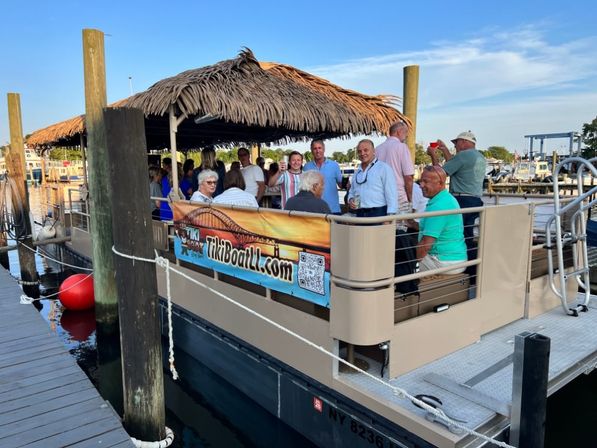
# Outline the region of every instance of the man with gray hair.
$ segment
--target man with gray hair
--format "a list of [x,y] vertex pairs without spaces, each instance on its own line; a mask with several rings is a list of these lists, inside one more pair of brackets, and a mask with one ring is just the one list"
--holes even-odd
[[301,177],[298,194],[290,198],[286,203],[285,210],[301,211],[315,213],[322,213],[327,214],[331,213],[330,207],[322,198],[324,190],[324,177],[317,171],[304,171]]

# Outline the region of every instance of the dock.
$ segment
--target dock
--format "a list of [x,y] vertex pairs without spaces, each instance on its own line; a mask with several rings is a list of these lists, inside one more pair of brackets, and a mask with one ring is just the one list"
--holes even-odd
[[22,290],[6,270],[0,269],[0,446],[7,447],[100,447],[135,447],[130,437],[124,429],[120,418],[108,403],[104,400],[67,350],[63,343],[33,306],[20,304],[19,300]]

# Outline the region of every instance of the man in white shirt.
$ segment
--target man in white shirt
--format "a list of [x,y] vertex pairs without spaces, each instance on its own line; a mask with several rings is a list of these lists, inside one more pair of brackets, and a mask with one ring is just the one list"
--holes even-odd
[[254,196],[259,203],[265,191],[265,183],[263,171],[259,166],[251,164],[250,158],[250,154],[247,148],[241,147],[237,151],[238,158],[241,164],[241,170],[246,186],[245,191]]

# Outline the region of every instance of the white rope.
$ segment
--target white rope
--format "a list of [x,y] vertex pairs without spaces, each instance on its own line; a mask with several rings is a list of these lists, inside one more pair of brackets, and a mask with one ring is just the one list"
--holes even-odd
[[153,259],[144,258],[126,254],[120,252],[112,245],[112,251],[117,255],[128,259],[153,263],[165,269],[166,274],[167,298],[167,308],[168,330],[168,336],[169,342],[168,346],[169,356],[168,358],[169,362],[169,366],[173,379],[176,380],[179,378],[175,365],[172,318],[172,304],[170,282],[169,272],[170,270],[169,260],[158,255],[156,250],[156,257]]
[[469,428],[459,422],[455,421],[447,416],[441,409],[437,409],[412,395],[403,389],[393,385],[386,381],[373,375],[329,351],[323,347],[317,345],[304,337],[281,325],[267,317],[262,315],[243,304],[238,302],[222,293],[176,269],[171,266],[168,260],[156,254],[156,259],[150,259],[132,256],[120,253],[113,246],[113,252],[120,256],[131,259],[154,263],[165,269],[167,288],[169,332],[170,346],[173,347],[171,317],[170,276],[170,270],[195,284],[206,289],[218,296],[264,321],[315,349],[377,382],[391,389],[394,395],[402,399],[407,399],[436,417],[445,422],[450,427],[457,428],[470,435],[472,435],[502,448],[516,448],[511,445],[494,439]]
[[31,251],[37,254],[43,258],[48,259],[60,265],[66,266],[85,271],[91,272],[94,270],[91,268],[87,268],[80,266],[74,265],[60,261],[48,255],[46,251],[44,251],[40,248],[35,249],[30,247],[20,241],[16,243],[19,244]]
[[174,433],[170,428],[166,426],[165,428],[166,434],[166,438],[160,441],[149,442],[145,441],[141,441],[133,437],[131,439],[136,448],[167,448],[173,443],[174,439]]
[[24,294],[20,295],[20,304],[30,304],[36,301],[44,300],[49,299],[60,294],[69,290],[75,287],[83,282],[93,274],[89,273],[83,278],[67,288],[45,296],[37,298],[32,298]]

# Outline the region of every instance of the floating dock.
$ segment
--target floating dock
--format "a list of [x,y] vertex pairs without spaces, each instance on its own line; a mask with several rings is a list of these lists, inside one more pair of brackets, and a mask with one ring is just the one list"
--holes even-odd
[[103,399],[59,338],[50,328],[33,306],[20,304],[18,300],[23,291],[5,269],[0,269],[0,368],[0,446],[20,447],[25,445],[29,448],[40,447],[135,447],[130,437],[122,426],[120,418],[108,403]]

